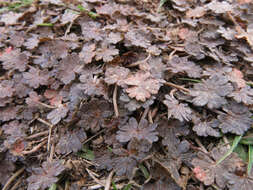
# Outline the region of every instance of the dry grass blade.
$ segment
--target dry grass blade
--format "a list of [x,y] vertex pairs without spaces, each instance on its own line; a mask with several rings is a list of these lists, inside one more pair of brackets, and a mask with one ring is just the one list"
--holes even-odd
[[101,186],[105,187],[105,184],[95,177],[95,176],[92,171],[87,168],[86,169],[86,170],[91,178],[97,183],[100,185],[103,185]]
[[112,179],[114,172],[115,171],[111,171],[106,181],[105,189],[103,190],[110,190],[110,187]]

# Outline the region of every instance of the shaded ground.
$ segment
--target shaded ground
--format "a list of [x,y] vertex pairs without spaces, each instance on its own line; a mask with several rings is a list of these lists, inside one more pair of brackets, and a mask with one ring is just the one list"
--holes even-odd
[[74,190],[79,189],[108,189],[178,190],[183,189],[192,190],[207,189],[252,190],[253,182],[252,165],[253,161],[252,132],[252,116],[253,94],[252,84],[253,64],[253,5],[250,0],[209,1],[205,0],[163,0],[159,1],[143,0],[29,0],[9,1],[5,0],[0,2],[0,161],[0,189],[27,189],[31,190],[56,189]]

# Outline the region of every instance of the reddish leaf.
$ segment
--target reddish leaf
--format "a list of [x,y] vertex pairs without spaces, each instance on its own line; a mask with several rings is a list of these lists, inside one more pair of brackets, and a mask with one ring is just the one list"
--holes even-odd
[[151,94],[157,94],[159,89],[161,85],[161,83],[159,80],[155,79],[150,76],[150,73],[146,72],[139,71],[134,75],[128,77],[125,81],[126,84],[129,85],[133,86],[126,89],[126,91],[129,95],[132,98],[136,98],[136,100],[139,100],[145,102],[147,98],[151,98]]
[[231,72],[230,72],[228,76],[229,76],[229,80],[232,82],[235,82],[236,83],[238,88],[242,88],[246,86],[246,83],[244,79],[243,78],[243,73],[239,70],[235,68],[233,68]]
[[127,78],[130,72],[130,70],[126,68],[118,66],[114,67],[110,67],[106,69],[105,76],[105,82],[109,84],[113,84],[115,83],[120,86],[124,86],[125,84],[124,80]]
[[60,93],[54,90],[49,90],[49,89],[45,91],[44,95],[48,100],[49,98],[50,105],[55,106],[57,106],[61,104],[62,102],[62,96],[58,94]]

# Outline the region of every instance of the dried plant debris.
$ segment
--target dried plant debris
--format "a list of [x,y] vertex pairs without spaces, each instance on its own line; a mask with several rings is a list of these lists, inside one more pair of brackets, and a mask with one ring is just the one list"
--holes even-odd
[[[236,135],[252,134],[253,76],[252,1],[248,0],[221,1],[173,0],[109,0],[82,0],[23,0],[13,1],[5,0],[0,2],[0,170],[6,171],[6,176],[0,175],[0,189],[52,189],[56,184],[58,189],[91,189],[108,177],[112,169],[118,175],[111,178],[118,190],[129,182],[133,189],[198,189],[204,184],[206,189],[218,188],[222,190],[251,189],[252,177],[244,171],[239,175],[232,163],[251,164],[251,158],[236,162],[233,154],[219,165],[215,166],[216,158],[212,153],[219,145],[221,140]],[[63,159],[69,171],[63,177],[59,176],[66,169],[58,159]],[[251,149],[241,142],[244,152],[248,153]],[[85,143],[87,157],[80,157]],[[15,178],[11,178],[23,167],[26,169]],[[130,181],[125,180],[117,181],[119,176],[127,176]],[[204,154],[197,158],[195,154],[201,149]],[[95,176],[97,180],[90,175],[97,168]],[[6,182],[11,179],[12,188]],[[239,156],[247,157],[240,152]]]

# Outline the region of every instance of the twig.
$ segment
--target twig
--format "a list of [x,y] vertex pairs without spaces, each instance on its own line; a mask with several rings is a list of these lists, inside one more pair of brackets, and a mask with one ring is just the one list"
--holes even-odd
[[36,146],[32,149],[28,151],[22,151],[21,154],[25,155],[33,153],[37,151],[48,142],[46,141],[44,141],[42,142]]
[[224,137],[223,135],[223,140],[225,144],[226,146],[227,144],[227,148],[230,149],[230,143],[225,135]]
[[139,188],[143,187],[142,186],[138,184],[138,183],[133,180],[131,180],[130,179],[129,184],[131,184]]
[[69,190],[70,186],[69,180],[66,180],[65,185],[65,186],[64,190]]
[[154,118],[156,116],[158,109],[159,108],[155,107],[152,112],[152,118]]
[[51,142],[52,130],[54,126],[55,125],[53,125],[50,123],[46,121],[41,118],[37,118],[37,120],[44,124],[48,126],[49,128],[48,135],[49,133],[48,137],[47,150],[48,152],[50,150]]
[[105,184],[103,184],[100,180],[96,178],[92,172],[87,168],[86,169],[86,170],[92,179],[97,183],[103,186],[104,188]]
[[186,92],[189,93],[190,93],[190,90],[187,89],[183,87],[170,82],[165,82],[164,84],[168,86],[173,87]]
[[48,131],[42,131],[44,132],[40,132],[29,136],[24,139],[29,140],[42,136],[49,134],[48,133]]
[[47,150],[48,151],[50,151],[51,142],[52,130],[52,126],[50,126],[49,129],[48,135],[49,133],[48,137]]
[[50,127],[54,126],[50,123],[46,121],[41,118],[37,118],[37,120],[46,125],[49,127]]
[[81,142],[84,144],[86,144],[88,142],[102,133],[106,130],[106,128],[102,130],[94,135],[88,139],[84,141]]
[[113,170],[112,170],[109,175],[106,181],[105,188],[104,190],[110,190],[110,187],[112,179],[114,172]]
[[10,190],[16,190],[21,182],[22,182],[22,178],[19,178],[17,182],[12,186]]
[[37,101],[35,102],[45,107],[50,109],[54,109],[58,107],[48,105],[39,101]]
[[148,178],[148,180],[147,178],[144,182],[145,185],[147,183],[153,178],[151,172]]
[[12,177],[8,179],[8,180],[4,186],[2,190],[7,190],[8,186],[23,172],[25,168],[26,167],[22,167],[22,168],[18,170],[18,171],[14,173]]
[[195,141],[204,153],[208,154],[208,152],[201,142],[200,143],[199,137],[198,139],[196,136]]
[[55,151],[55,144],[53,143],[51,147],[49,159],[50,163],[53,159],[53,158]]
[[140,121],[146,118],[147,115],[149,111],[149,107],[147,107],[146,109],[145,107],[144,113],[143,113]]
[[115,86],[113,94],[113,104],[116,118],[119,117],[119,113],[117,103],[117,84],[115,84]]
[[148,117],[149,123],[153,124],[152,114],[152,110],[149,110],[148,115]]
[[173,57],[173,56],[177,50],[175,48],[169,55],[169,59],[170,61]]
[[143,60],[137,61],[129,65],[126,66],[129,67],[134,67],[146,62],[147,60],[148,62],[148,60],[151,56],[150,52],[149,55]]
[[89,185],[88,190],[94,190],[99,189],[105,186],[97,184],[95,185],[90,186]]
[[35,140],[31,142],[29,142],[29,145],[38,144],[36,143],[41,143],[43,141],[47,140],[49,138],[46,136],[38,140]]
[[98,164],[91,162],[83,158],[82,157],[82,161],[83,161],[92,166],[100,166]]
[[174,97],[175,99],[174,94],[177,90],[178,89],[172,89],[169,94],[170,94],[170,95],[174,100]]
[[[65,32],[64,36],[65,40],[68,33],[69,33],[71,28],[73,24],[73,21],[71,21],[69,25],[68,26],[68,27]],[[78,18],[78,15],[77,16]],[[74,17],[74,19],[75,19],[75,18]]]

